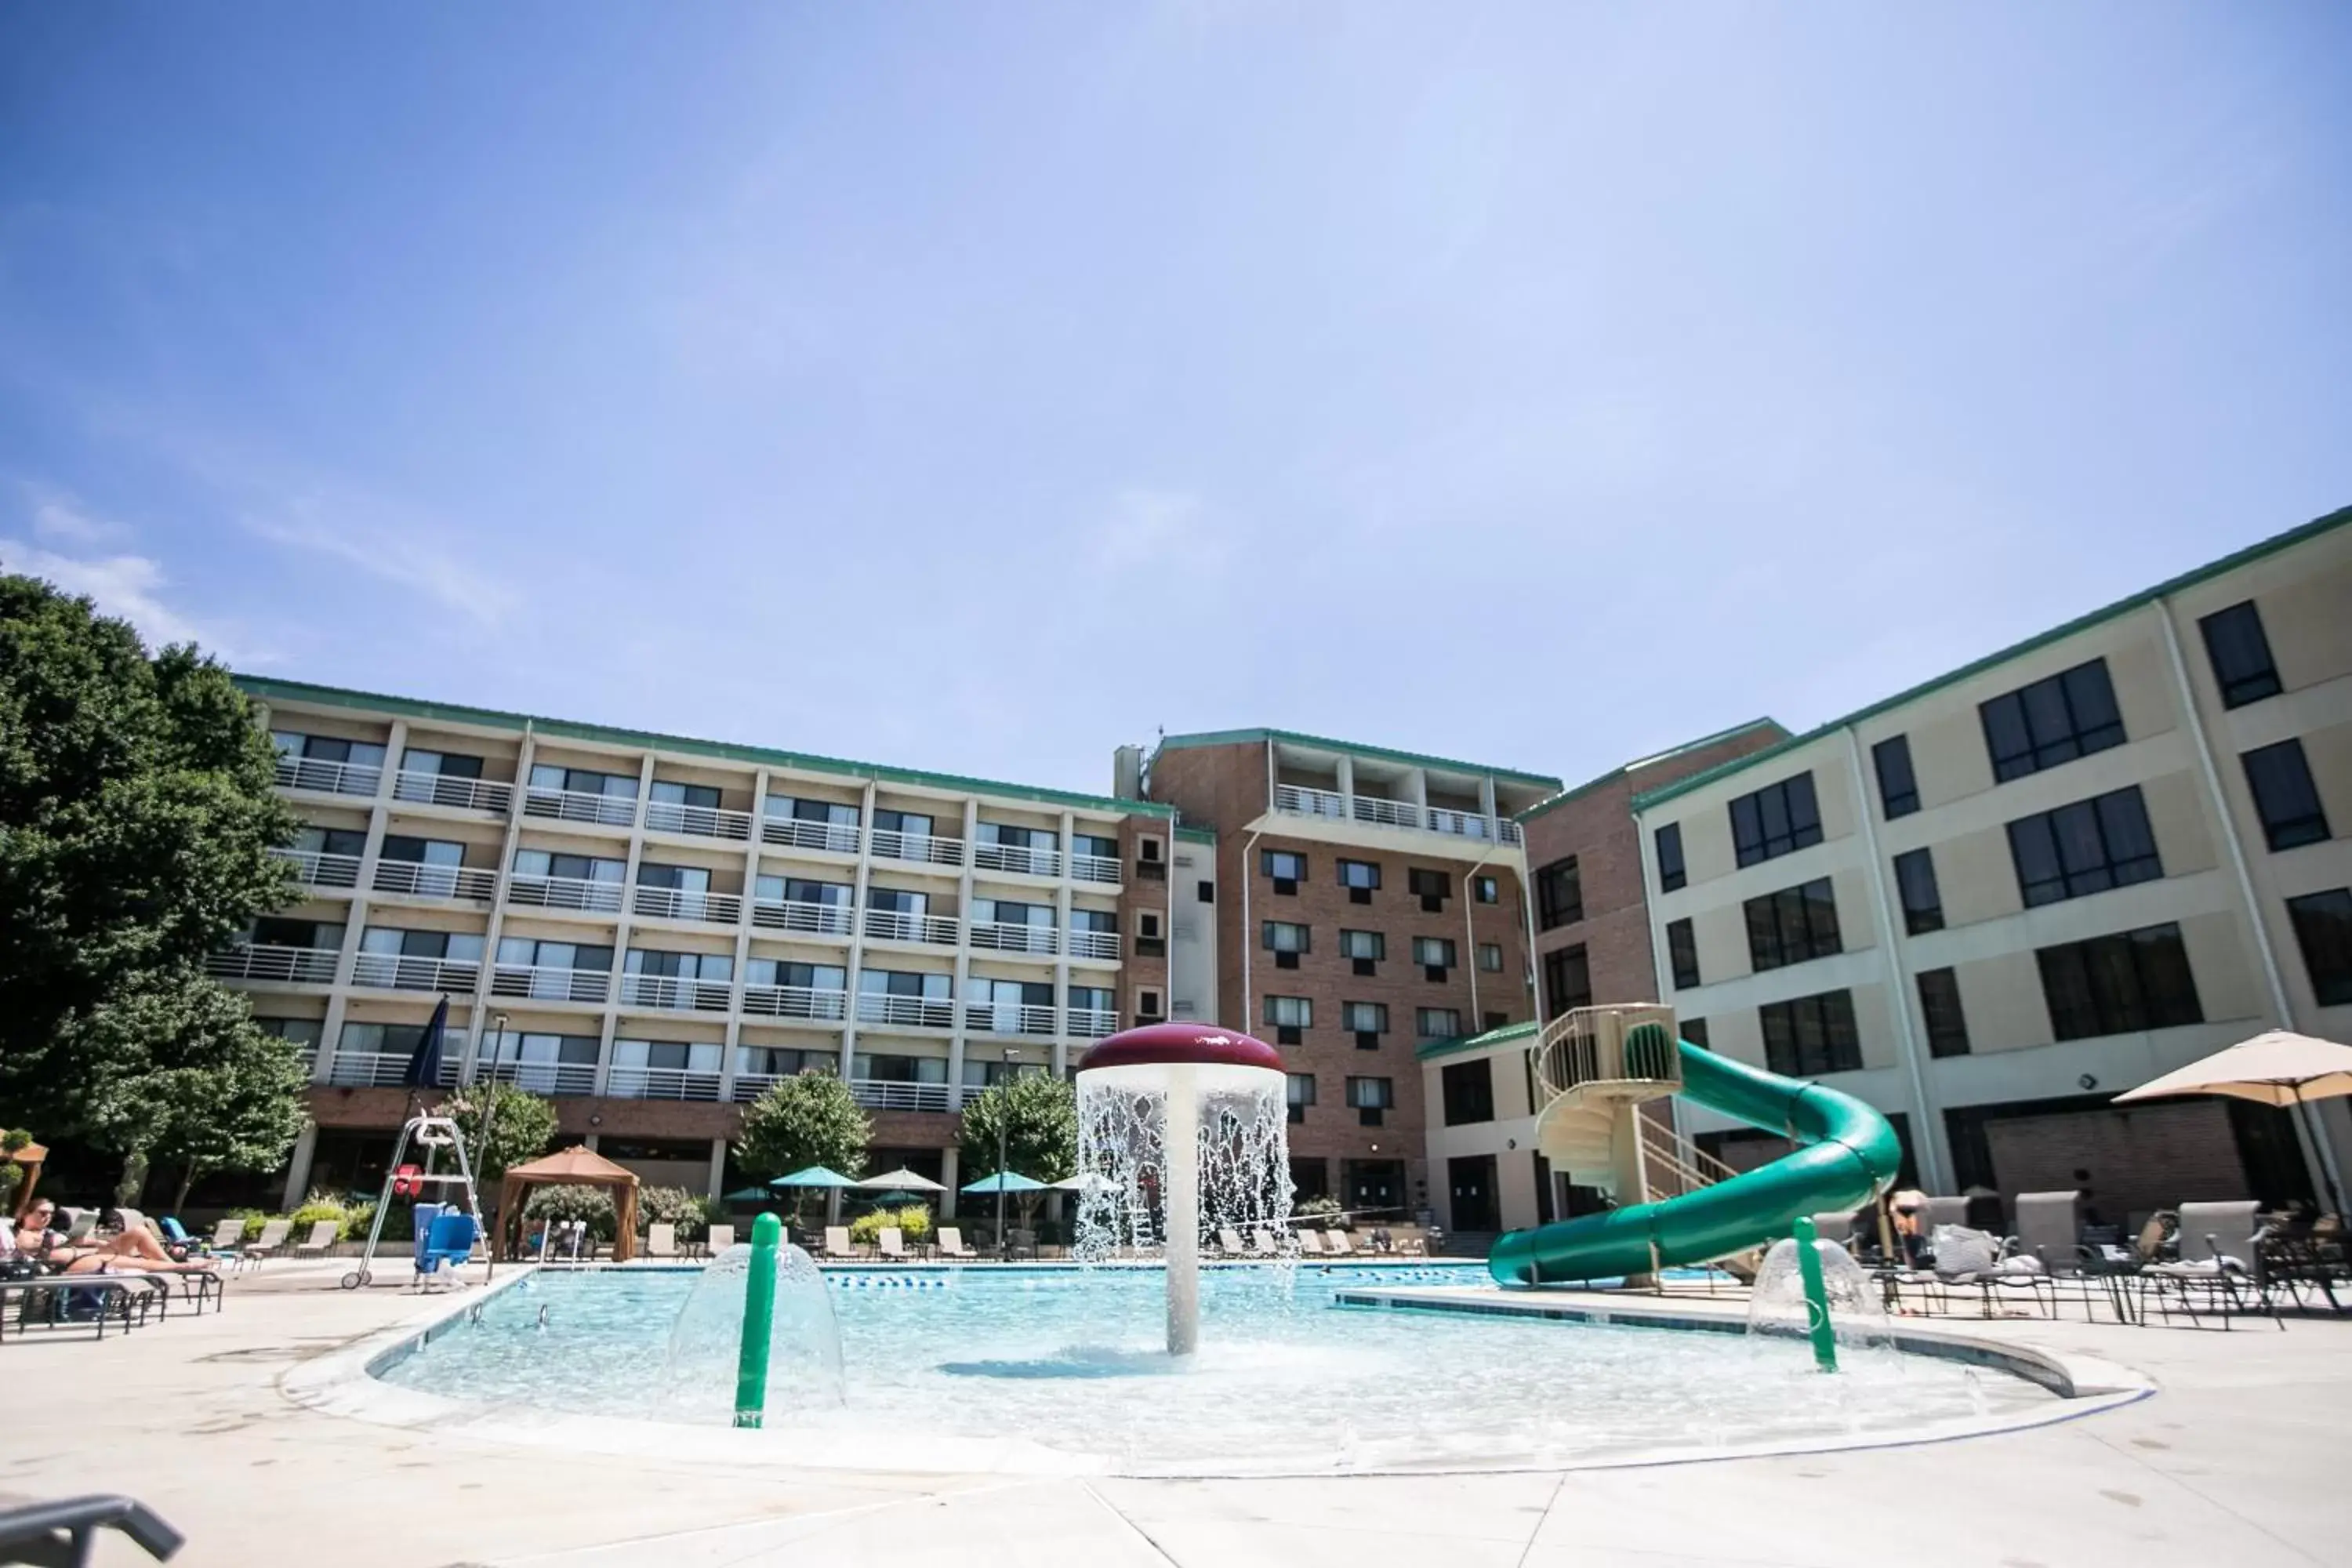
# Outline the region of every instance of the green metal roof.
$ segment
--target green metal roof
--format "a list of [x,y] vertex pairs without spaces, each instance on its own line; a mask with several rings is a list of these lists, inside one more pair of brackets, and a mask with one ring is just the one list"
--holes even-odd
[[1517,814],[1515,820],[1525,824],[1556,807],[1583,796],[1641,768],[1652,766],[1757,730],[1771,730],[1785,737],[1789,731],[1776,721],[1767,715],[1622,765],[1577,786],[1544,799]]
[[1176,837],[1181,840],[1211,845],[1214,845],[1217,839],[1216,832],[1212,828],[1200,826],[1180,826],[1175,830]]
[[1556,777],[1276,729],[1258,728],[1163,736],[1158,749],[1180,749],[1234,744],[1261,744],[1270,741],[1305,745],[1422,767],[1434,767],[1458,773],[1482,774],[1559,788],[1563,782]]
[[1529,1021],[1503,1026],[1471,1037],[1459,1037],[1433,1042],[1415,1047],[1416,1059],[1424,1060],[1516,1043],[1535,1034],[1538,1027],[1537,1022]]
[[1972,677],[2039,648],[2092,628],[2210,579],[2352,523],[2352,507],[2346,507],[1979,658],[1969,664],[1775,744],[1635,796],[1632,804],[1637,812],[1683,795],[1741,771],[1764,764],[1832,733]]
[[384,712],[414,719],[530,731],[536,734],[685,753],[873,780],[1158,817],[1171,817],[1171,805],[868,763],[805,753],[582,723],[531,715],[382,695],[308,683],[239,674],[232,678],[251,697]]

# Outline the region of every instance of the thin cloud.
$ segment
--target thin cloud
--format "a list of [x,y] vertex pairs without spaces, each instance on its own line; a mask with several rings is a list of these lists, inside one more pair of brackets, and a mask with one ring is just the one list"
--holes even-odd
[[[514,606],[517,597],[510,590],[454,557],[409,529],[380,529],[360,524],[330,525],[310,517],[289,512],[268,516],[248,514],[240,520],[247,531],[268,542],[338,559],[382,580],[418,593],[487,626],[497,625]],[[313,510],[305,503],[298,511]]]
[[128,620],[152,649],[173,644],[194,642],[226,661],[252,662],[253,655],[229,647],[215,632],[206,629],[164,603],[161,595],[170,581],[161,563],[152,558],[131,553],[84,559],[60,554],[21,541],[0,538],[0,569],[44,579],[66,593],[89,596],[101,612]]
[[25,487],[30,502],[30,518],[35,535],[48,541],[69,545],[92,546],[117,543],[129,540],[132,531],[126,524],[98,516],[70,494],[45,485],[28,484]]

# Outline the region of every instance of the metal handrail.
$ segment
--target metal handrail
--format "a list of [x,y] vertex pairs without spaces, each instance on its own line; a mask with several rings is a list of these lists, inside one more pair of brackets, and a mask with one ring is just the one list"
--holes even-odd
[[509,904],[591,912],[617,912],[622,906],[623,886],[620,882],[565,877],[509,874],[506,897]]
[[438,865],[414,861],[385,859],[378,861],[372,884],[374,891],[441,899],[460,899],[487,901],[496,897],[498,874],[490,868]]
[[376,795],[383,771],[380,764],[337,763],[281,755],[278,760],[275,781],[279,787],[319,793],[367,796]]
[[973,866],[978,869],[1047,877],[1059,876],[1061,868],[1061,855],[1058,849],[1040,849],[1019,846],[982,842],[973,847]]
[[273,848],[269,853],[292,864],[305,885],[310,887],[348,889],[356,887],[362,859],[360,856],[290,848]]
[[1118,858],[1073,853],[1069,858],[1070,874],[1073,879],[1107,884],[1118,884],[1121,879],[1122,864]]
[[762,816],[761,837],[764,844],[855,856],[858,851],[862,829],[859,825],[784,817]]
[[186,1538],[145,1505],[125,1495],[94,1494],[0,1510],[0,1561],[83,1565],[94,1561],[97,1531],[117,1530],[155,1560],[167,1560],[179,1551]]
[[403,769],[395,774],[394,795],[400,802],[478,810],[503,816],[509,810],[513,786],[507,783]]
[[848,993],[841,989],[824,989],[796,985],[745,985],[741,1010],[748,1015],[838,1021],[845,1016]]
[[646,804],[645,825],[646,830],[741,841],[750,837],[752,817],[749,812],[721,807],[702,806],[653,799]]
[[921,863],[960,867],[964,863],[966,842],[959,837],[906,832],[902,830],[876,828],[870,835],[871,852],[877,858]]
[[851,931],[851,910],[847,904],[828,904],[811,900],[760,899],[753,904],[753,923],[760,928],[846,937]]
[[525,787],[524,816],[625,827],[635,824],[638,804],[637,796],[593,794],[530,784]]
[[727,925],[739,924],[742,900],[739,894],[673,889],[639,885],[634,890],[633,910],[636,915]]

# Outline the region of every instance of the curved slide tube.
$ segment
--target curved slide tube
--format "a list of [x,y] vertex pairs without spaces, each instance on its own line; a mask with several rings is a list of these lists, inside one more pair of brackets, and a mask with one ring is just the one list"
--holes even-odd
[[1685,1094],[1704,1107],[1804,1145],[1789,1155],[1695,1193],[1503,1235],[1488,1258],[1490,1273],[1497,1283],[1522,1286],[1648,1273],[1655,1266],[1704,1263],[1753,1248],[1791,1233],[1797,1216],[1858,1208],[1894,1185],[1901,1163],[1901,1145],[1890,1123],[1872,1108],[1850,1095],[1744,1065],[1685,1041],[1679,1043]]

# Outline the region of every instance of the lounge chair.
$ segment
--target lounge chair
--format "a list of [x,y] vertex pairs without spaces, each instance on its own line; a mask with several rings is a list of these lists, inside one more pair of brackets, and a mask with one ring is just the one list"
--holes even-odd
[[243,1260],[256,1265],[284,1249],[290,1234],[292,1222],[288,1219],[272,1219],[266,1222],[257,1240],[242,1247],[239,1256]]
[[2182,1204],[2179,1212],[2179,1259],[2143,1268],[2142,1278],[2155,1287],[2159,1308],[2169,1321],[2174,1301],[2196,1322],[2195,1297],[2202,1295],[2208,1312],[2218,1312],[2226,1330],[2234,1313],[2248,1305],[2269,1308],[2275,1322],[2284,1329],[2265,1280],[2260,1275],[2265,1233],[2258,1222],[2259,1205],[2252,1200]]
[[1925,1199],[1919,1215],[1922,1235],[1931,1236],[1938,1226],[1968,1227],[1968,1198],[1954,1196],[1932,1196]]
[[1344,1230],[1334,1229],[1326,1232],[1323,1238],[1325,1247],[1329,1255],[1336,1258],[1346,1258],[1355,1256],[1351,1235]]
[[878,1256],[885,1260],[902,1262],[908,1260],[904,1243],[903,1228],[897,1226],[887,1226],[878,1229],[877,1244]]
[[648,1225],[646,1255],[648,1259],[676,1259],[678,1255],[675,1222],[653,1222]]
[[940,1256],[958,1258],[975,1258],[980,1255],[963,1240],[959,1226],[940,1226],[937,1231],[937,1249]]
[[1296,1232],[1298,1254],[1302,1257],[1323,1257],[1322,1233],[1315,1230],[1300,1227]]
[[1267,1257],[1277,1257],[1281,1255],[1282,1249],[1272,1233],[1265,1228],[1252,1229],[1248,1236],[1249,1250],[1254,1256]]
[[705,1246],[706,1255],[716,1258],[735,1245],[735,1227],[730,1224],[712,1224],[708,1229]]
[[1216,1234],[1220,1253],[1226,1258],[1237,1258],[1245,1256],[1247,1249],[1238,1230],[1232,1226],[1218,1227]]
[[341,1225],[337,1220],[318,1220],[312,1224],[307,1239],[295,1246],[293,1252],[296,1258],[326,1257],[337,1244],[340,1237]]
[[230,1217],[218,1221],[209,1240],[205,1245],[205,1250],[212,1256],[236,1258],[239,1253],[246,1221],[241,1217]]
[[848,1258],[854,1255],[850,1237],[849,1227],[843,1226],[824,1226],[822,1256],[835,1258]]

